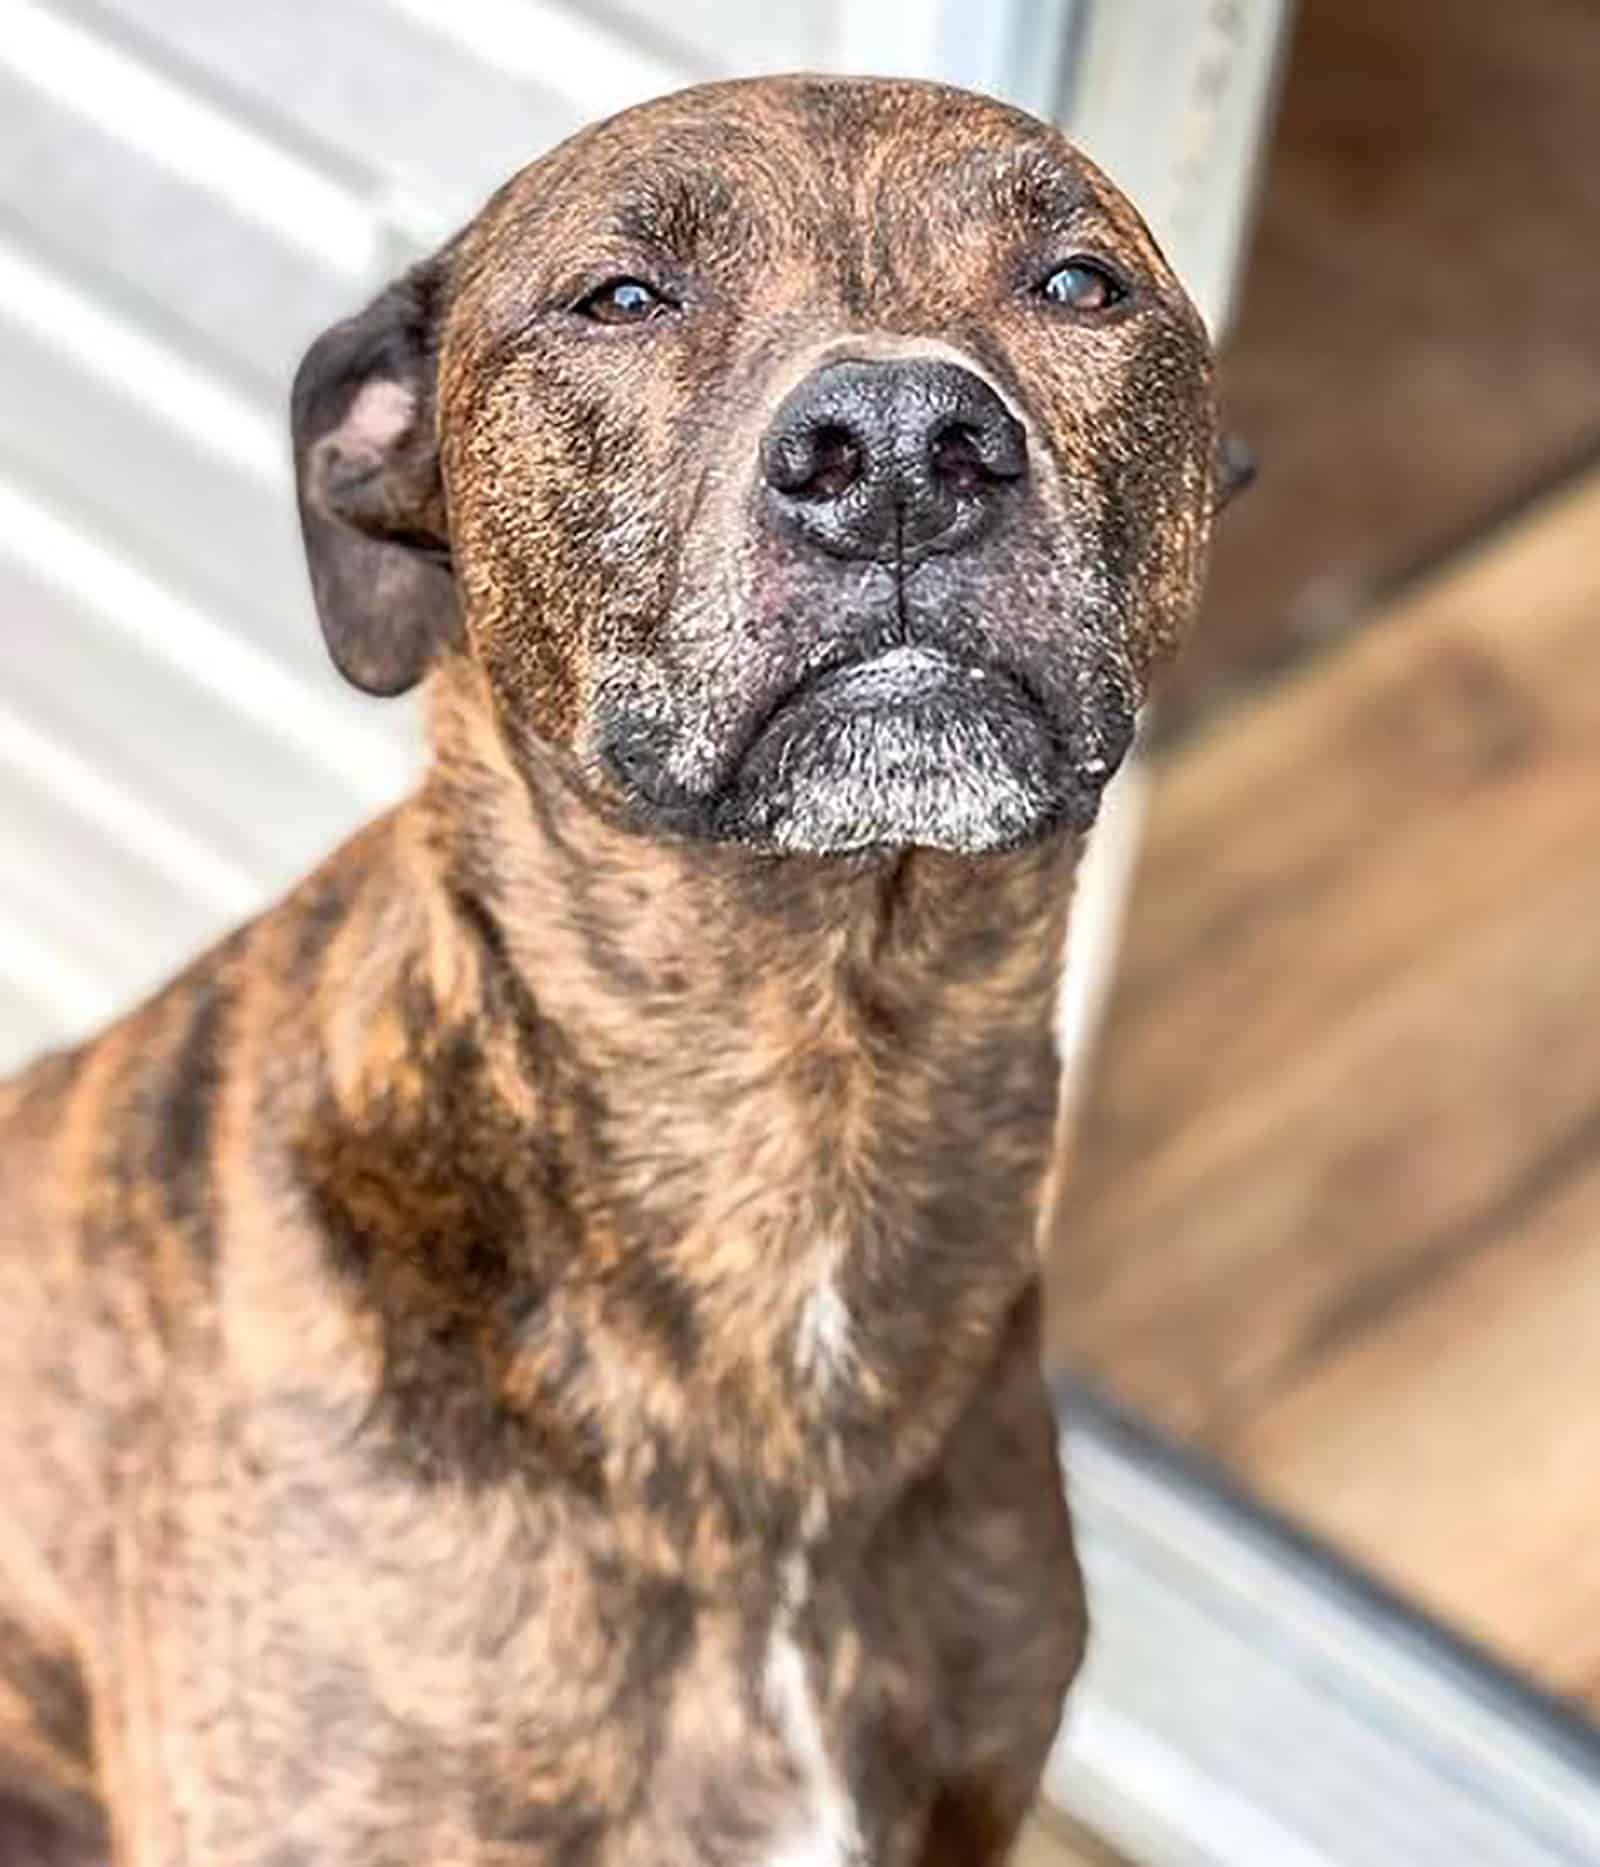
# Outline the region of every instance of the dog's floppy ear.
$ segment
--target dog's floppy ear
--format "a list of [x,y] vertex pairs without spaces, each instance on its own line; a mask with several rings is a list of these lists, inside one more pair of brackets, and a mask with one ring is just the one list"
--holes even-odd
[[435,429],[436,357],[443,298],[443,261],[431,259],[390,285],[364,312],[331,328],[314,342],[297,372],[292,395],[292,427],[300,516],[312,587],[327,647],[337,667],[354,685],[377,695],[398,694],[418,682],[439,646],[461,635]]
[[1257,476],[1257,461],[1253,449],[1238,436],[1225,433],[1219,437],[1215,451],[1214,474],[1214,511],[1219,511],[1250,486]]

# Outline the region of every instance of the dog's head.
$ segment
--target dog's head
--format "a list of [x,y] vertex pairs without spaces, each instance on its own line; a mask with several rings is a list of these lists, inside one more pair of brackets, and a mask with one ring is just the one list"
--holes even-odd
[[919,845],[977,853],[1086,823],[1125,749],[1150,667],[1177,639],[1195,600],[1213,508],[1223,494],[1208,346],[1199,318],[1128,202],[1054,130],[998,103],[932,85],[798,78],[701,87],[586,130],[513,179],[456,241],[312,347],[295,385],[294,418],[302,513],[316,597],[334,659],[362,687],[393,693],[446,653],[476,657],[513,756],[565,758],[584,783],[659,831],[820,854]]

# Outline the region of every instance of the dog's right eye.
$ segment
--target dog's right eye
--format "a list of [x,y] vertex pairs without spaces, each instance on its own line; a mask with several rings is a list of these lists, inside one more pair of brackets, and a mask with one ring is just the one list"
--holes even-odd
[[670,301],[648,284],[633,278],[619,278],[602,285],[582,299],[576,308],[579,314],[596,322],[611,325],[640,324],[661,316],[675,309]]

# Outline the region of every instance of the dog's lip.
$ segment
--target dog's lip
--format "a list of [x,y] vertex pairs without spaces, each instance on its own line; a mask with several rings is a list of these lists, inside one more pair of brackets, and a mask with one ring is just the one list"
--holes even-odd
[[978,681],[987,678],[983,671],[957,661],[940,649],[910,644],[891,647],[878,653],[838,663],[803,683],[788,699],[836,699],[863,706],[912,702],[965,677]]
[[778,696],[751,734],[751,744],[762,738],[770,727],[794,714],[820,708],[867,712],[935,701],[958,704],[965,693],[977,701],[982,689],[1005,691],[1013,703],[1021,702],[1028,710],[1046,716],[1042,700],[1023,679],[993,662],[965,659],[932,644],[902,643],[874,650],[851,652],[813,669]]

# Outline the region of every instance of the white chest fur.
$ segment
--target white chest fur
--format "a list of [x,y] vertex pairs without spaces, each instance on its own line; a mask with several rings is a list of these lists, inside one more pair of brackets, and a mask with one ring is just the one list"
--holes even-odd
[[830,1269],[809,1295],[802,1310],[797,1339],[797,1361],[800,1373],[825,1389],[833,1386],[850,1374],[854,1357],[850,1314],[838,1286],[836,1273]]
[[763,1683],[767,1706],[793,1759],[800,1785],[799,1801],[790,1821],[765,1857],[763,1867],[855,1867],[863,1858],[855,1810],[824,1740],[816,1696],[803,1655],[792,1634],[793,1621],[804,1601],[807,1581],[802,1557],[792,1558],[785,1575],[783,1605],[768,1642]]

